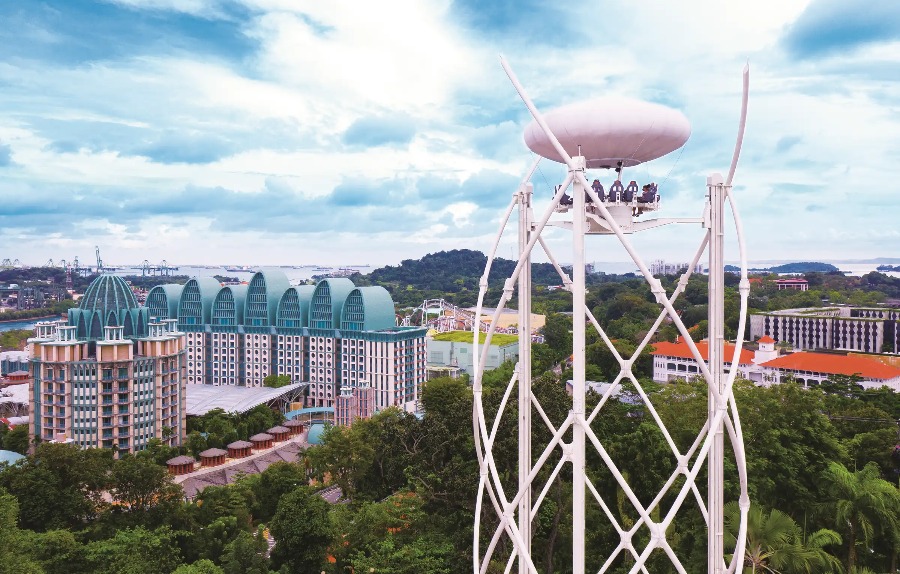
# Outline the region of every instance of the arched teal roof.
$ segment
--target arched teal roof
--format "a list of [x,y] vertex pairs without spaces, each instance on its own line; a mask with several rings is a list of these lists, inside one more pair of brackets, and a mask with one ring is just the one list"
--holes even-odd
[[92,281],[79,302],[79,307],[68,310],[68,325],[77,327],[75,336],[84,340],[99,340],[104,338],[104,326],[125,326],[125,336],[146,336],[149,313],[147,309],[139,306],[131,289],[121,277],[110,274],[102,274]]
[[343,305],[350,293],[354,288],[354,284],[348,278],[328,278],[320,281],[315,287],[310,310],[309,327],[319,329],[339,329],[340,325]]
[[[305,326],[304,310],[301,305],[300,299],[296,287],[291,287],[286,290],[282,296],[278,306],[276,325],[277,327],[292,328],[301,328]],[[308,306],[306,310],[308,316]]]
[[245,326],[271,326],[276,325],[278,306],[284,293],[290,286],[288,278],[280,269],[270,269],[256,272],[250,281],[246,297],[245,312]]
[[106,312],[111,310],[130,309],[139,307],[137,301],[131,289],[121,277],[110,274],[102,274],[92,281],[84,293],[79,303],[79,309],[86,310],[100,310]]
[[179,302],[184,285],[178,284],[164,284],[155,286],[149,291],[146,301],[146,306],[149,310],[150,316],[157,319],[177,319]]
[[221,286],[217,280],[211,277],[191,278],[184,286],[179,300],[178,315],[179,328],[191,325],[199,326],[210,323],[212,304]]
[[371,331],[387,329],[396,326],[394,303],[389,293],[385,288],[378,286],[367,286],[354,289],[350,292],[343,307],[340,326],[341,330],[358,331]]
[[211,324],[215,326],[233,326],[242,325],[244,321],[244,310],[247,287],[246,285],[229,285],[221,287],[214,300],[211,312]]
[[302,285],[288,288],[284,293],[279,303],[276,326],[288,328],[302,328],[308,326],[310,305],[315,287],[311,285]]

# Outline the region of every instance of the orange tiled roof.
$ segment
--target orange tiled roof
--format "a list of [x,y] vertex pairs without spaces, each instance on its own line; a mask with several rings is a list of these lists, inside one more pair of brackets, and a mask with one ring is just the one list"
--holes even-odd
[[828,374],[851,375],[858,374],[866,379],[877,380],[885,380],[900,377],[900,369],[882,363],[876,360],[855,356],[807,352],[798,352],[780,357],[762,364],[762,366],[787,370],[806,371]]
[[760,343],[775,343],[776,341],[772,338],[767,335],[763,335],[765,336],[759,338],[757,342]]
[[[654,343],[655,350],[653,351],[652,355],[670,356],[688,359],[694,359],[690,349],[686,343],[679,341],[678,343],[664,342]],[[695,343],[699,352],[704,361],[708,361],[709,353],[709,346],[708,341],[700,341]],[[742,348],[739,364],[752,364],[754,353]],[[725,343],[725,356],[726,362],[731,362],[735,349],[734,345]]]

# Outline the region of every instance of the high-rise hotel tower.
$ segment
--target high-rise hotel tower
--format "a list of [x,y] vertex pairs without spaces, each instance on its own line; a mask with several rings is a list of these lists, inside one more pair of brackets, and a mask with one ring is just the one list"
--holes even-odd
[[37,323],[35,337],[29,340],[32,345],[29,428],[30,434],[43,440],[71,442],[83,447],[115,448],[122,452],[132,452],[143,449],[151,438],[159,438],[171,445],[180,444],[185,435],[185,404],[184,381],[185,358],[184,335],[177,331],[176,320],[151,320],[147,309],[139,306],[130,288],[121,277],[102,274],[89,285],[77,308],[70,309],[67,321]]

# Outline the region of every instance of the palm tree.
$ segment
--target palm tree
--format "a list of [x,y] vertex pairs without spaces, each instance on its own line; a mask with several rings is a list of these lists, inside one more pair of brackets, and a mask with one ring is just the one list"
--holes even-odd
[[880,477],[880,470],[876,463],[870,462],[862,470],[851,472],[841,464],[831,462],[822,475],[822,482],[827,498],[823,508],[833,514],[836,527],[845,532],[847,549],[847,571],[852,572],[856,566],[857,558],[857,545],[863,544],[867,549],[875,539],[876,534],[895,535],[900,529],[900,490]]
[[[827,552],[823,547],[842,543],[840,535],[832,530],[824,529],[817,531],[805,538],[801,529],[791,517],[780,510],[774,509],[768,512],[758,505],[752,505],[748,513],[747,540],[743,573],[748,574],[764,573],[775,574],[805,574],[835,572],[841,572],[842,568],[839,560]],[[730,502],[725,506],[724,513],[726,532],[726,544],[733,545],[736,539],[740,518],[739,506],[734,502]]]

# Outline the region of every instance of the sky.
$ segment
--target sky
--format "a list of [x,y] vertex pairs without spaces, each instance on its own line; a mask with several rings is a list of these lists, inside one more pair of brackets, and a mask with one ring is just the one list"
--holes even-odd
[[[0,256],[34,265],[61,259],[91,262],[97,245],[106,264],[134,263],[292,265],[317,264],[391,264],[447,249],[489,250],[509,200],[534,158],[521,137],[531,117],[498,63],[502,54],[541,111],[594,96],[615,95],[653,101],[681,110],[690,120],[693,134],[682,150],[627,171],[624,178],[659,182],[663,217],[700,216],[709,172],[727,172],[736,136],[744,64],[751,68],[748,126],[734,186],[751,260],[826,260],[900,256],[900,160],[900,3],[855,0],[605,1],[572,4],[534,0],[385,0],[381,2],[280,0],[26,0],[0,4]],[[634,235],[632,239],[644,259],[690,260],[703,235],[698,225],[678,225]],[[566,171],[545,159],[534,176],[535,210],[540,214]],[[626,261],[629,257],[613,237],[590,237],[587,260]],[[571,238],[556,228],[546,235],[552,255],[562,262],[571,261]],[[499,256],[512,256],[516,230],[513,224],[504,234]],[[611,182],[610,172],[598,170],[587,175]],[[737,255],[730,240],[728,258]]]

